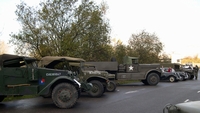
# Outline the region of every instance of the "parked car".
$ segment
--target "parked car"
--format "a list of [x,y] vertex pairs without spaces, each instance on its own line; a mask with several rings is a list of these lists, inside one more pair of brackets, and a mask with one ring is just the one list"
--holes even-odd
[[161,75],[161,80],[168,80],[170,82],[176,82],[182,79],[183,78],[179,75],[180,74],[176,72],[173,68],[169,69],[171,67],[162,67],[161,70],[162,70]]
[[192,80],[194,78],[195,72],[192,66],[185,65],[181,65],[181,69],[185,72],[187,73],[188,77],[188,79]]
[[179,63],[162,63],[161,66],[164,67],[169,67],[173,68],[176,72],[180,74],[181,77],[183,77],[183,80],[192,79],[194,78],[194,72],[192,68],[194,67],[187,65],[183,65]]
[[175,72],[181,76],[181,80],[184,81],[188,79],[189,79],[189,77],[187,73],[182,71],[177,71]]

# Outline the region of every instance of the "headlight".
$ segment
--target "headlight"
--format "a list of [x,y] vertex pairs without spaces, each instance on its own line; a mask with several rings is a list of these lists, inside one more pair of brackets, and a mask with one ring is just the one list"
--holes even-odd
[[169,104],[168,105],[167,104],[163,110],[163,113],[178,113],[178,109],[175,105]]

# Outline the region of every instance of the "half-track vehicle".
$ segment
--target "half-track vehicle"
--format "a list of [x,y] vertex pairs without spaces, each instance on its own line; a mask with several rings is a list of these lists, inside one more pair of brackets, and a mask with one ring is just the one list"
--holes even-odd
[[156,85],[159,83],[161,75],[160,64],[139,64],[138,61],[138,57],[134,57],[126,56],[123,59],[123,64],[118,64],[118,62],[116,61],[112,61],[92,62],[88,62],[86,63],[95,65],[98,70],[103,71],[107,71],[108,73],[115,74],[115,80],[139,80],[145,84],[146,85]]
[[7,54],[3,54],[1,55],[0,56],[0,103],[5,98],[8,96],[14,96],[33,95],[44,96],[50,94],[53,102],[57,107],[62,108],[69,108],[73,107],[76,103],[78,99],[80,91],[81,85],[75,78],[76,74],[76,72],[74,75],[72,71],[66,70],[50,69],[38,67],[37,63],[35,58],[23,56],[13,55]]
[[[94,70],[96,71],[90,71],[84,70],[85,60],[80,58],[76,58],[64,56],[47,56],[42,58],[39,64],[43,67],[48,68],[55,69],[56,67],[65,70],[70,70],[76,73],[78,75],[76,76],[77,80],[81,83],[81,90],[82,92],[86,92],[92,97],[101,97],[105,91],[106,87],[108,87],[110,84],[110,82],[108,78],[108,73],[106,72],[100,71]],[[90,88],[89,89],[87,85],[84,84],[92,84],[92,87]]]

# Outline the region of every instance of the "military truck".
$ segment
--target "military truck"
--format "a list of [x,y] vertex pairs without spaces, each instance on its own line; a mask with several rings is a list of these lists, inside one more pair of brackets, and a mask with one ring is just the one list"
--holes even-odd
[[57,107],[62,108],[69,108],[73,107],[76,103],[78,99],[80,92],[81,85],[75,78],[76,74],[71,71],[67,70],[49,69],[45,68],[41,68],[37,66],[36,59],[31,57],[22,56],[7,54],[3,54],[1,55],[0,56],[0,103],[5,98],[8,96],[16,96],[31,95],[35,95],[42,96],[50,94],[53,102]]
[[86,63],[95,65],[97,69],[102,71],[106,71],[109,73],[117,75],[115,77],[116,80],[139,80],[145,84],[146,85],[156,85],[159,83],[161,75],[160,64],[139,64],[138,61],[138,57],[134,57],[126,56],[123,59],[123,64],[118,64],[118,62],[117,61],[113,61],[97,62],[86,62]]
[[[105,71],[101,71],[97,70],[95,66],[91,64],[88,64],[84,63],[84,65],[83,65],[81,70],[85,73],[86,73],[87,76],[83,76],[86,77],[94,77],[94,75],[92,75],[90,74],[93,73],[99,74],[98,76],[102,76],[107,78],[105,79],[109,79],[110,81],[109,85],[106,85],[106,87],[104,87],[105,90],[109,92],[114,92],[116,88],[116,84],[114,80],[115,78],[115,74],[111,74]],[[72,68],[78,69],[80,68],[80,64],[74,63],[70,63],[70,66],[72,66]],[[98,75],[95,75],[96,76]]]
[[[54,69],[59,68],[65,70],[70,70],[76,73],[78,75],[76,76],[77,80],[81,83],[81,90],[82,92],[86,92],[92,97],[101,97],[105,91],[106,88],[110,86],[110,82],[108,78],[108,72],[99,71],[95,70],[96,71],[90,71],[84,70],[85,60],[80,58],[76,58],[65,56],[46,56],[41,59],[40,63],[39,63],[41,67],[49,68]],[[93,85],[92,89],[88,89],[84,84],[87,84],[85,83],[90,83]],[[74,60],[75,59],[77,60]]]

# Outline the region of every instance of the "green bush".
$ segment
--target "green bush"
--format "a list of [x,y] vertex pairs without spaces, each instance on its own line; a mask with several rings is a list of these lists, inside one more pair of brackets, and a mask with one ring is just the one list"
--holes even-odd
[[33,98],[37,97],[37,95],[25,95],[23,96],[8,96],[2,101],[4,102],[16,100],[24,99]]

